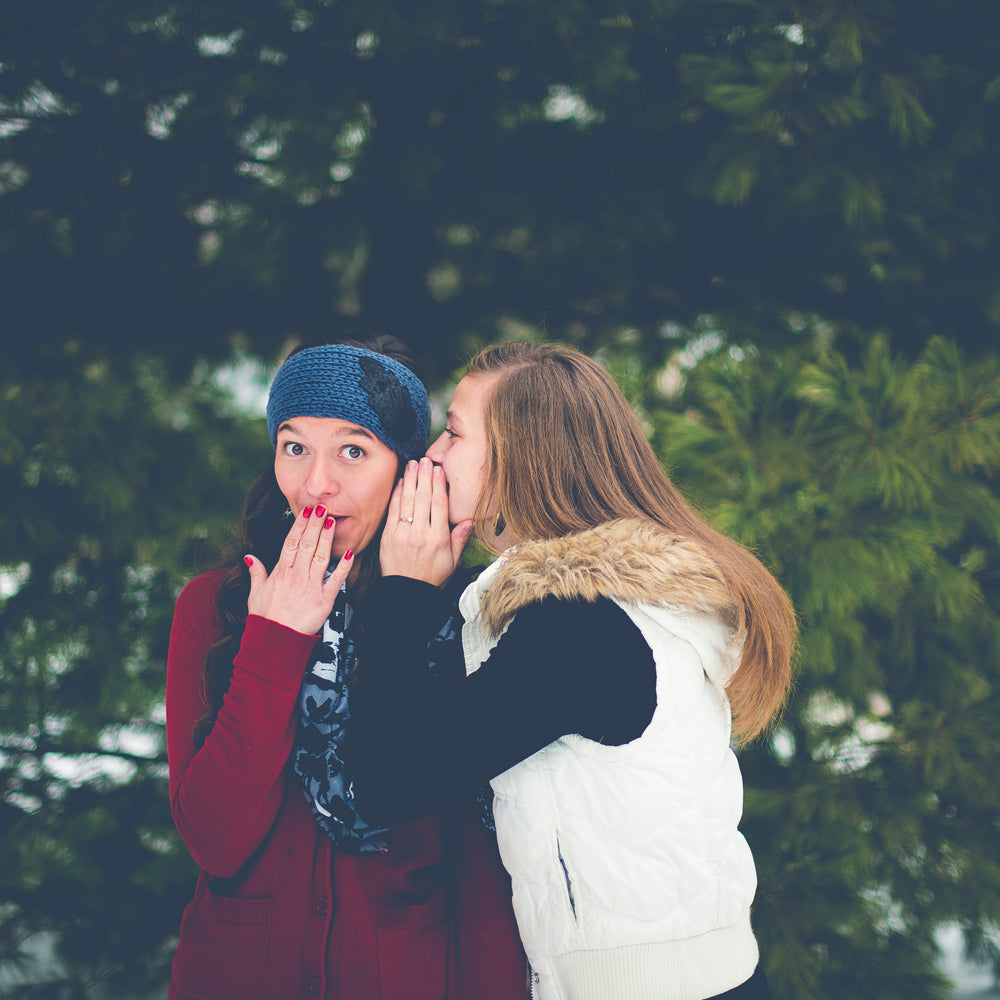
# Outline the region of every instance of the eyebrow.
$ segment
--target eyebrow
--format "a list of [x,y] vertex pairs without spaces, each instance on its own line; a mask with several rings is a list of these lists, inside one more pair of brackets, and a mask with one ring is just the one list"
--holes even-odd
[[462,418],[456,411],[449,409],[446,414],[446,423],[457,423],[461,426],[463,423]]
[[[361,436],[367,439],[375,441],[378,440],[377,436],[367,429],[358,425],[351,425],[338,432],[337,437],[342,438],[350,436]],[[281,422],[275,432],[275,437],[283,430],[287,430],[294,434],[301,434],[302,432],[298,430],[290,420]]]

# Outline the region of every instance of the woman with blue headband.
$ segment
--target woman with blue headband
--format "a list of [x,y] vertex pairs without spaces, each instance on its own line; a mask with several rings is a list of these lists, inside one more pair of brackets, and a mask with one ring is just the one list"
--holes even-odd
[[[363,646],[348,629],[369,585],[379,576],[378,549],[389,498],[406,462],[424,453],[429,423],[428,397],[403,344],[389,337],[369,341],[319,345],[291,353],[274,378],[266,407],[274,463],[249,490],[237,543],[228,565],[193,579],[177,600],[168,658],[167,721],[171,811],[179,833],[201,869],[193,899],[184,912],[169,994],[171,1000],[232,1000],[310,997],[395,1000],[524,997],[524,965],[509,903],[509,884],[492,843],[465,808],[434,812],[395,827],[369,827],[358,817],[341,762],[355,668],[363,669]],[[430,655],[435,684],[457,680]]]

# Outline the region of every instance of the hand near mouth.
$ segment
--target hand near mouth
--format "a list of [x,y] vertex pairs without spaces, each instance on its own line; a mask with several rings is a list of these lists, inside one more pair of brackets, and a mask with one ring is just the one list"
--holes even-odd
[[451,529],[448,520],[448,492],[444,470],[424,457],[420,462],[409,461],[391,496],[381,542],[380,557],[383,576],[397,575],[409,577],[440,586],[448,580],[460,563],[463,550],[472,532],[473,520],[464,520]]
[[249,555],[245,557],[250,573],[250,593],[248,599],[248,613],[269,619],[303,634],[317,634],[330,614],[337,596],[353,565],[353,552],[347,551],[327,577],[337,521],[321,507],[304,508],[288,533],[277,562],[269,575],[261,560]]

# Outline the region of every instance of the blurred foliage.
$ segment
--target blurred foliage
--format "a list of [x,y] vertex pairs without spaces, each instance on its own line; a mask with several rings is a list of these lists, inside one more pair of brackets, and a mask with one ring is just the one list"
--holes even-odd
[[[43,375],[16,372],[0,394],[4,447],[0,460],[0,491],[4,497],[0,581],[0,773],[2,777],[0,875],[0,992],[4,992],[20,953],[54,934],[71,982],[105,990],[88,996],[137,997],[145,979],[160,987],[170,955],[165,938],[175,933],[192,885],[192,866],[173,831],[166,798],[163,693],[166,644],[174,599],[182,583],[216,556],[217,546],[240,509],[249,469],[262,464],[262,422],[240,417],[222,390],[202,373],[180,385],[171,384],[159,359],[138,358],[117,364],[81,363],[77,351],[69,349]],[[4,373],[15,372],[13,361],[3,358]],[[53,990],[52,996],[84,995]]]
[[921,0],[917,5],[659,0],[491,0],[411,4],[393,0],[259,0],[252,4],[155,0],[37,0],[6,19],[0,45],[0,189],[5,221],[0,242],[5,338],[20,356],[72,337],[117,354],[147,348],[183,367],[199,356],[226,357],[234,337],[274,361],[288,337],[311,338],[357,324],[409,338],[440,378],[458,353],[502,333],[538,330],[592,350],[624,330],[637,330],[644,353],[660,361],[671,329],[691,330],[706,315],[753,343],[784,342],[790,313],[824,316],[847,338],[886,328],[897,346],[915,353],[931,334],[983,350],[1000,330],[1000,255],[996,174],[1000,144],[1000,38],[984,28],[996,11],[990,0]]
[[[744,828],[754,850],[761,879],[754,919],[776,997],[949,997],[934,968],[935,930],[947,921],[960,922],[974,951],[997,962],[1000,921],[1000,792],[993,777],[1000,750],[1000,511],[996,488],[1000,459],[1000,360],[991,355],[972,362],[949,342],[933,338],[913,362],[892,354],[885,339],[875,337],[855,367],[834,350],[793,348],[778,352],[717,350],[686,369],[649,383],[645,395],[658,446],[676,481],[697,498],[715,524],[754,548],[786,583],[800,616],[802,631],[794,699],[770,741],[742,754],[747,789]],[[662,399],[664,380],[674,388],[668,402]]]
[[[733,0],[390,1],[37,0],[7,13],[0,39],[0,809],[0,992],[20,997],[161,997],[173,941],[194,873],[170,825],[165,792],[162,685],[172,601],[184,581],[211,563],[268,451],[263,428],[233,399],[298,340],[372,328],[404,337],[422,355],[433,386],[444,387],[468,351],[505,335],[563,339],[597,355],[621,383],[677,481],[715,523],[760,551],[791,592],[803,624],[796,697],[772,740],[745,753],[746,827],[762,877],[755,918],[776,1000],[950,996],[935,968],[935,929],[958,921],[972,953],[997,965],[1000,809],[992,776],[998,761],[998,419],[1000,51],[990,0],[846,3]],[[55,950],[48,979],[37,976],[39,947]]]

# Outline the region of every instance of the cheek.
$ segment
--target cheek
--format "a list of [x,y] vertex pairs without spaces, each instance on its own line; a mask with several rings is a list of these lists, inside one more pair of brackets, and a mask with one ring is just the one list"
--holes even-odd
[[375,494],[372,499],[372,503],[376,517],[379,521],[384,514],[389,502],[394,485],[396,480],[394,475],[388,479]]
[[366,492],[364,505],[370,522],[376,523],[380,522],[384,514],[397,479],[397,467],[394,461],[390,467],[379,470],[379,474],[369,482]]
[[468,448],[460,455],[455,463],[455,473],[466,485],[470,489],[476,488],[482,476],[484,458],[476,449]]
[[441,464],[450,483],[452,479],[457,479],[461,477],[462,472],[461,451],[451,448],[445,455]]

